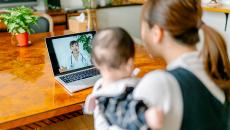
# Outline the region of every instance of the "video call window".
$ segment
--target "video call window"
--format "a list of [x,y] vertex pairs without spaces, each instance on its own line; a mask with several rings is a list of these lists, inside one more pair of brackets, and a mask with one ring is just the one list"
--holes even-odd
[[67,37],[63,38],[55,39],[53,41],[52,40],[54,49],[59,66],[59,70],[61,73],[64,72],[82,68],[90,66],[92,66],[90,50],[93,36],[92,34],[83,34],[83,35]]

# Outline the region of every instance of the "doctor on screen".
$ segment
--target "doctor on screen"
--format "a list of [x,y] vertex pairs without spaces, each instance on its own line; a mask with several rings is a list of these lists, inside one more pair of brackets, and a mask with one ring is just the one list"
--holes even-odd
[[63,65],[60,69],[60,72],[64,72],[70,70],[76,69],[89,66],[92,65],[92,64],[88,56],[84,56],[81,52],[80,50],[79,43],[76,41],[71,41],[70,44],[71,55],[68,57],[68,61],[67,66],[63,67]]

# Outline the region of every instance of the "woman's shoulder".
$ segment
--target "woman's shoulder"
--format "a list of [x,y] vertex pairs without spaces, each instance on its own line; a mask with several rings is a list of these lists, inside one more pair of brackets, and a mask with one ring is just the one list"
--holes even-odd
[[143,77],[137,86],[137,90],[139,89],[144,90],[146,87],[146,91],[152,89],[157,89],[157,91],[163,90],[164,89],[168,89],[169,85],[176,82],[175,78],[168,72],[164,70],[157,70],[150,72]]
[[144,100],[146,103],[147,104],[151,106],[154,105],[161,104],[162,106],[162,101],[164,102],[168,102],[165,104],[168,104],[167,107],[168,108],[171,101],[170,97],[174,91],[171,90],[181,91],[177,88],[179,88],[179,85],[174,77],[168,72],[164,70],[155,70],[157,71],[153,71],[145,75],[139,83],[134,91],[134,97],[137,99]]
[[153,83],[154,84],[158,84],[160,85],[165,84],[173,80],[174,81],[175,79],[170,73],[165,70],[157,70],[150,72],[144,76],[140,82],[139,81],[140,86],[142,84],[147,84],[145,83],[149,84]]

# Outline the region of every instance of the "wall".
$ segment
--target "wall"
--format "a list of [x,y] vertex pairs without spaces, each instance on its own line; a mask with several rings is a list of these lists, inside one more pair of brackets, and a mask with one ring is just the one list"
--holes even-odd
[[[230,4],[230,0],[219,0],[221,3]],[[207,3],[211,1],[209,0],[202,0],[203,3]]]
[[[141,7],[143,6],[128,6],[124,7],[108,8],[102,9],[98,9],[97,12],[98,25],[100,29],[107,27],[117,26],[125,28],[131,35],[139,39],[140,39],[140,19]],[[226,18],[224,13],[220,13],[210,12],[204,11],[203,18],[204,22],[209,25],[213,27],[219,32],[223,35],[227,42],[228,52],[230,58],[230,36],[229,38],[230,32],[230,19],[229,21],[227,31],[223,30],[225,29],[225,26]],[[203,44],[198,45],[201,47],[202,45]]]
[[80,0],[60,0],[61,2],[61,7],[66,10],[77,9],[82,9],[83,7],[82,1]]
[[140,19],[141,7],[143,7],[139,5],[137,6],[130,6],[118,7],[106,8],[98,9],[97,12],[97,19],[98,27],[101,29],[108,27],[112,27],[117,26],[122,27],[128,31],[131,35],[137,38],[140,38]]
[[45,1],[43,0],[37,0],[38,4],[38,5],[34,7],[35,9],[41,11],[46,10],[46,8]]

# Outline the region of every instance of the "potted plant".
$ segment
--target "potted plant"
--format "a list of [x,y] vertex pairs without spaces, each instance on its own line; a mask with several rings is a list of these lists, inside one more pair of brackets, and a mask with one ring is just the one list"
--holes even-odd
[[88,43],[91,43],[92,36],[90,35],[82,35],[78,37],[76,41],[79,43],[83,44],[83,50],[87,51],[90,55],[91,53],[92,48],[91,44]]
[[35,24],[37,23],[38,17],[33,15],[33,13],[32,9],[22,6],[21,7],[9,8],[6,10],[4,11],[6,12],[0,15],[0,20],[4,22],[4,23],[7,27],[8,32],[12,34],[13,36],[15,35],[18,42],[18,46],[28,46],[28,33],[30,33],[34,30],[31,30],[30,25]]

